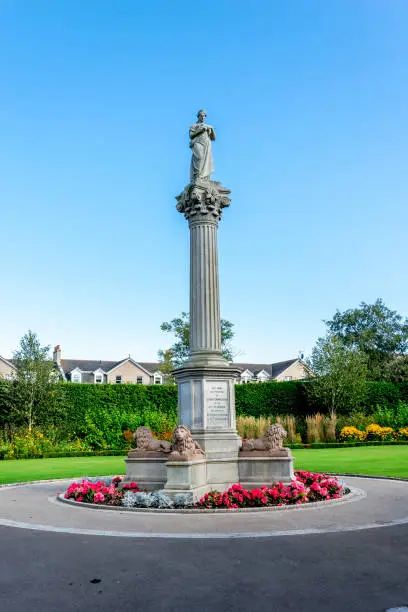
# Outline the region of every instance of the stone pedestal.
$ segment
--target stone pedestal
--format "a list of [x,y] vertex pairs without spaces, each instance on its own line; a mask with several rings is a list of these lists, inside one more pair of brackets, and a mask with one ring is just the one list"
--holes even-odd
[[203,495],[210,490],[207,481],[207,464],[206,459],[188,461],[167,461],[167,481],[164,492],[171,497],[178,493],[190,493],[194,501],[198,499]]
[[240,453],[238,457],[238,461],[239,481],[244,488],[251,489],[277,482],[282,482],[288,485],[294,477],[293,464],[293,457],[289,449],[283,449],[283,452],[276,452],[274,456],[269,456],[253,453]]
[[168,455],[163,454],[160,456],[138,456],[134,451],[130,451],[125,461],[126,467],[126,474],[123,482],[126,483],[134,481],[138,484],[140,489],[146,489],[150,491],[161,489],[165,486],[167,479],[167,465]]

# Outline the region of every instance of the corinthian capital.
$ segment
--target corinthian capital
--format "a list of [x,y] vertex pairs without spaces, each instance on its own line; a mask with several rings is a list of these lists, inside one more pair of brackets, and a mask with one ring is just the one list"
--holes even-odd
[[210,181],[201,181],[193,184],[189,184],[180,195],[176,197],[177,203],[176,207],[179,212],[184,214],[185,218],[191,221],[195,219],[206,219],[214,221],[219,221],[222,214],[222,209],[230,205],[230,191],[224,187],[218,182]]

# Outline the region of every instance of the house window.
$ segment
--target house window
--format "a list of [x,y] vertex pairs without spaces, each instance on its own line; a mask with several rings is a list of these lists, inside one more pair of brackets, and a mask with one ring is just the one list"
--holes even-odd
[[161,384],[162,382],[162,380],[160,376],[155,376],[154,379],[154,384]]
[[284,380],[286,381],[290,381],[292,380],[292,376],[285,376]]
[[137,377],[137,384],[143,384],[143,377]]
[[99,383],[99,384],[103,382],[103,376],[102,374],[99,374],[95,375],[95,383]]
[[116,380],[114,381],[118,384],[121,384],[122,382],[122,376],[118,375],[117,377],[116,375]]
[[81,381],[81,374],[77,372],[71,375],[71,381],[74,383],[80,383]]

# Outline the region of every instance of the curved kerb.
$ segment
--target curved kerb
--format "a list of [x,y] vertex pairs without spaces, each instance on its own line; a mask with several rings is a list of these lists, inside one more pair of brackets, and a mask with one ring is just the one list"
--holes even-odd
[[263,538],[349,532],[408,524],[408,482],[403,481],[347,477],[347,485],[352,491],[344,497],[334,500],[291,506],[226,510],[179,510],[129,509],[88,504],[62,499],[63,494],[56,494],[67,487],[71,479],[33,484],[5,486],[0,488],[0,525],[17,528],[60,533],[133,538],[198,539]]

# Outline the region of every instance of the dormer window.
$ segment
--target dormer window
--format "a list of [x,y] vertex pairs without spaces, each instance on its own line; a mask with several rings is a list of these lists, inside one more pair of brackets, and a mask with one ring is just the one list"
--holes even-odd
[[103,375],[101,374],[96,374],[95,377],[95,383],[99,383],[99,384],[103,382]]
[[243,384],[249,383],[249,382],[253,380],[253,374],[250,370],[246,369],[241,375],[241,380]]
[[162,384],[162,376],[159,374],[155,373],[154,376],[154,384]]
[[71,382],[76,383],[81,383],[82,381],[82,376],[80,371],[78,370],[73,370],[75,371],[71,372]]

